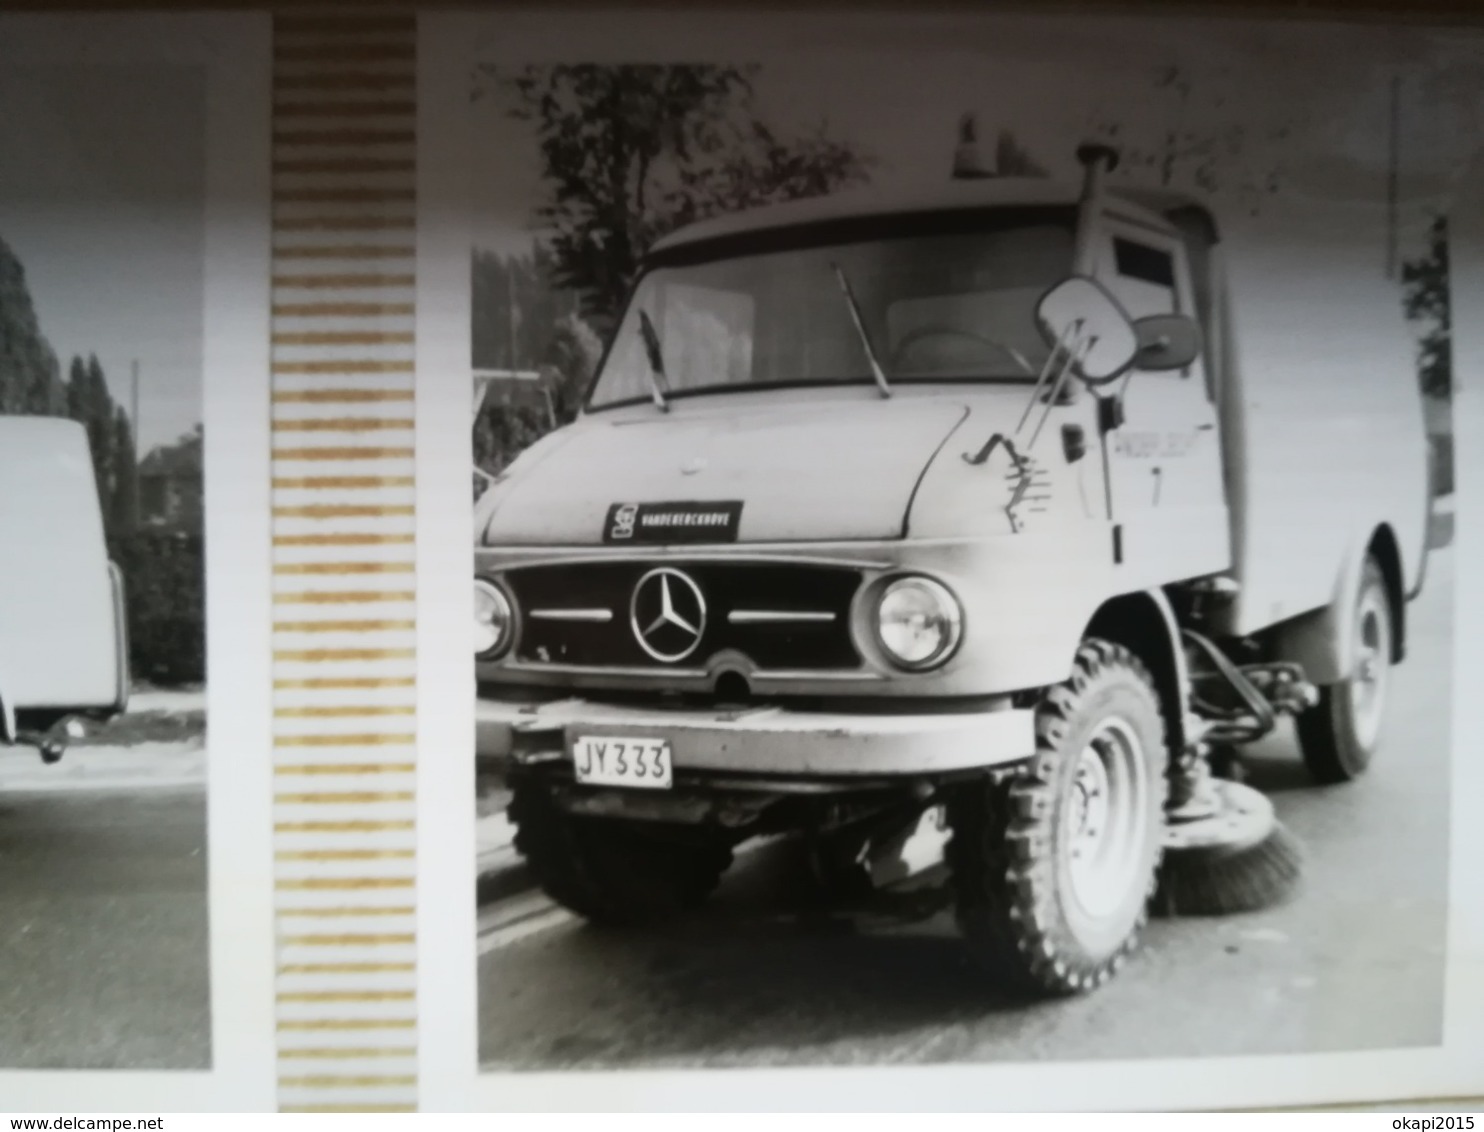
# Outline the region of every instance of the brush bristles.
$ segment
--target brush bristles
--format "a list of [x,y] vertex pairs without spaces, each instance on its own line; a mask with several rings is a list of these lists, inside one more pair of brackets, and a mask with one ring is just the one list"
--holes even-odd
[[1295,892],[1302,877],[1305,855],[1301,842],[1280,823],[1275,822],[1267,837],[1248,847],[1236,850],[1226,847],[1167,848],[1150,911],[1162,916],[1213,916],[1255,911],[1285,903]]

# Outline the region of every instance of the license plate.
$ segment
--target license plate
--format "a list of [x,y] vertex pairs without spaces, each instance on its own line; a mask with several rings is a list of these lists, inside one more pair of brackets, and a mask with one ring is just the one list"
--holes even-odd
[[574,773],[577,782],[582,784],[652,789],[669,789],[673,786],[671,745],[668,740],[627,737],[583,737],[576,738],[573,744]]

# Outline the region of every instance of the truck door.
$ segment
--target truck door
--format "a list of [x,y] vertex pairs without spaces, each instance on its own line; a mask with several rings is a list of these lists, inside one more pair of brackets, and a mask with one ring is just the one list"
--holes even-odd
[[[1229,534],[1215,393],[1202,358],[1183,370],[1163,372],[1132,371],[1106,390],[1121,401],[1122,421],[1104,435],[1111,509],[1120,566],[1132,587],[1156,585],[1224,570],[1229,564]],[[1176,236],[1126,220],[1105,216],[1097,249],[1097,275],[1134,319],[1156,314],[1182,313],[1199,319],[1185,249]]]

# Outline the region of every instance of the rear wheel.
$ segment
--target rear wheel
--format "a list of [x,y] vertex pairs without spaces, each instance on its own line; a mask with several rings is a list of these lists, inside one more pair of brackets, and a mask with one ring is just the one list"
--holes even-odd
[[1068,994],[1092,989],[1108,979],[1137,944],[1160,861],[1168,757],[1163,716],[1151,676],[1134,655],[1121,646],[1093,639],[1079,649],[1071,679],[1047,694],[1037,715],[1037,751],[1028,774],[1003,785],[978,784],[958,789],[946,807],[952,834],[947,851],[957,897],[959,925],[975,954],[996,975],[1035,993]]
[[715,888],[732,859],[731,842],[711,831],[690,826],[573,814],[562,809],[548,791],[537,784],[519,784],[514,789],[508,815],[516,828],[515,845],[548,897],[593,923],[610,926],[633,926],[665,919],[699,906]]
[[1383,572],[1373,558],[1368,558],[1363,568],[1362,579],[1352,611],[1352,647],[1349,677],[1321,689],[1318,704],[1297,716],[1297,731],[1303,757],[1312,776],[1321,783],[1332,784],[1352,780],[1366,771],[1378,746],[1384,720],[1394,643],[1394,619]]

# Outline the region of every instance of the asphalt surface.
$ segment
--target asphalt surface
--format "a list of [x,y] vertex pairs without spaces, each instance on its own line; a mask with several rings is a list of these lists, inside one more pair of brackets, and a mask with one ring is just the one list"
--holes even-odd
[[1431,1045],[1441,1041],[1449,831],[1448,792],[1453,553],[1434,553],[1424,595],[1410,607],[1410,656],[1395,673],[1385,743],[1367,777],[1343,787],[1310,784],[1287,726],[1252,753],[1250,783],[1266,791],[1310,855],[1304,885],[1294,900],[1276,909],[1219,919],[1156,920],[1137,958],[1111,983],[1085,999],[1028,1004],[1011,1000],[972,973],[947,915],[909,926],[818,922],[800,914],[792,859],[784,848],[768,847],[739,861],[703,912],[667,929],[608,933],[589,927],[518,884],[519,869],[484,885],[480,920],[480,1054],[485,1068],[506,1070],[936,1063],[1290,1053]]
[[0,1069],[202,1069],[210,1067],[209,984],[205,791],[198,780],[203,752],[151,743],[143,748],[73,750],[54,768],[42,768],[33,753],[8,750],[0,767]]

